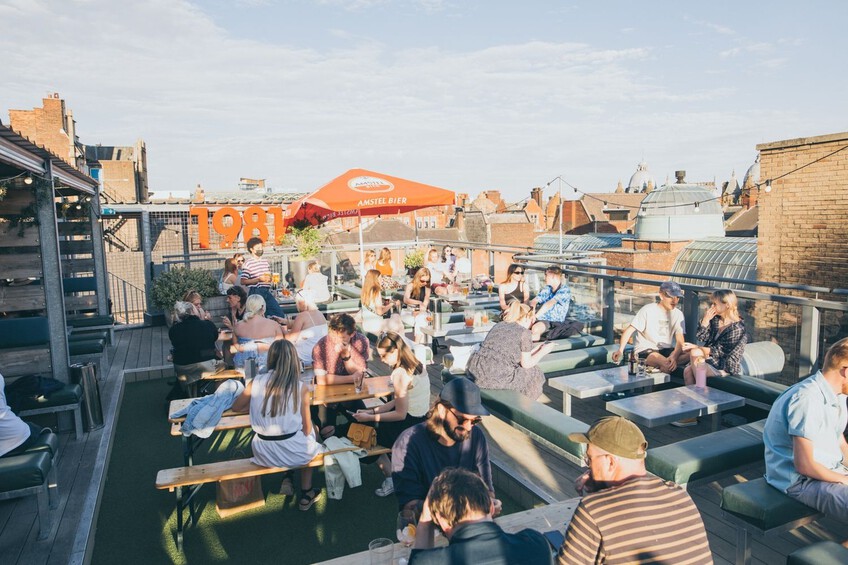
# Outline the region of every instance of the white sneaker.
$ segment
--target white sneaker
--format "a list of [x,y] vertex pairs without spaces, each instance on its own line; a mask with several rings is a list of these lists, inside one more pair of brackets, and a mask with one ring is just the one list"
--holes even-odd
[[385,497],[393,494],[394,490],[393,482],[391,477],[384,479],[381,487],[375,490],[375,494],[380,497]]

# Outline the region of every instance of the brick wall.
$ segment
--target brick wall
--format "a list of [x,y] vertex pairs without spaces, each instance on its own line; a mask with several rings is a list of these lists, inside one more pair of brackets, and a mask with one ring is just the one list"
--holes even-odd
[[[759,198],[758,274],[761,279],[779,282],[844,288],[848,287],[848,250],[845,225],[848,213],[848,149],[773,182],[771,193],[760,192]],[[776,177],[820,158],[848,144],[848,132],[836,134],[768,143],[757,146],[761,157],[761,182]]]
[[73,142],[68,132],[73,130],[73,125],[68,123],[64,101],[57,97],[43,98],[43,107],[30,110],[9,110],[11,128],[38,145],[42,146],[70,164],[76,166]]

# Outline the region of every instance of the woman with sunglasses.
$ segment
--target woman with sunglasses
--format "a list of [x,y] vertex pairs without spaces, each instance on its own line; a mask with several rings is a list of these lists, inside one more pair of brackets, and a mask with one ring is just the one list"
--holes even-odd
[[[377,407],[358,411],[352,415],[360,423],[374,422],[377,432],[377,445],[390,446],[405,429],[424,421],[430,402],[430,382],[422,364],[398,333],[390,332],[383,335],[376,345],[376,350],[381,360],[393,369],[391,376],[394,392],[393,400]],[[388,455],[382,455],[376,460],[385,478],[381,487],[375,491],[378,496],[385,497],[394,492],[391,476],[391,463]]]
[[424,343],[424,335],[419,329],[428,326],[428,308],[431,292],[430,284],[431,280],[431,271],[425,267],[421,267],[415,274],[411,282],[406,285],[403,303],[412,310],[415,343]]
[[506,279],[500,283],[498,291],[500,306],[502,311],[506,311],[508,306],[514,299],[520,303],[525,304],[529,302],[529,290],[524,278],[525,266],[514,263],[509,266],[507,272]]
[[295,301],[298,313],[291,325],[290,329],[284,329],[285,338],[294,344],[299,358],[304,367],[311,367],[313,363],[312,354],[313,348],[321,338],[327,335],[328,331],[327,320],[319,310],[313,298],[311,291],[300,289],[295,293]]
[[470,358],[467,365],[467,370],[471,377],[481,389],[508,390],[515,390],[535,401],[542,393],[545,376],[537,364],[555,345],[549,342],[534,346],[530,329],[534,321],[533,310],[527,305],[514,300],[508,306],[502,317],[502,322],[495,325],[489,332],[480,347]]

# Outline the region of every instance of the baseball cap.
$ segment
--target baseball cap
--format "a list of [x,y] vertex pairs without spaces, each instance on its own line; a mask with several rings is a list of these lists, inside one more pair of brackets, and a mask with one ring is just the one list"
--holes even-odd
[[467,378],[462,377],[458,377],[445,384],[440,394],[440,399],[450,403],[459,413],[482,416],[489,415],[489,411],[482,405],[480,390],[478,386]]
[[586,433],[575,433],[569,434],[568,438],[572,441],[580,443],[590,443],[611,454],[629,459],[644,459],[646,455],[647,442],[642,432],[634,423],[620,416],[609,416],[596,421]]
[[684,292],[678,283],[673,281],[664,281],[660,286],[659,290],[670,296],[681,298],[684,296]]

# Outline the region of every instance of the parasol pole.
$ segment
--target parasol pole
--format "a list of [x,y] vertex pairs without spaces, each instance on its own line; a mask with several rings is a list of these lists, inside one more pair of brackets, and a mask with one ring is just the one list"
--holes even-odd
[[364,251],[363,234],[362,221],[361,208],[358,212],[359,221],[358,226],[359,243],[360,251],[360,271],[363,282],[365,275],[364,266]]
[[418,245],[419,241],[418,229],[417,218],[417,214],[416,210],[413,210],[413,219],[415,231],[415,240],[416,246]]

